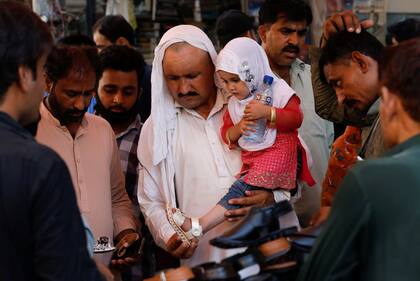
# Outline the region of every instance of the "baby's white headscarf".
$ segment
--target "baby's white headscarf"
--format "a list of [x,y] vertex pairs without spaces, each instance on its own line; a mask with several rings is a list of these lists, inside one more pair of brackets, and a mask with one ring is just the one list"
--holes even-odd
[[[215,66],[217,54],[212,43],[206,34],[200,29],[191,25],[180,25],[172,28],[164,34],[155,50],[151,79],[152,87],[152,99],[151,116],[153,124],[153,164],[156,165],[167,157],[169,147],[172,143],[173,130],[175,129],[176,117],[175,102],[168,89],[165,81],[162,64],[165,52],[167,48],[175,43],[181,42],[185,42],[193,46],[209,53],[209,54]],[[215,77],[215,82],[217,86],[217,80]]]
[[[273,106],[277,108],[282,108],[287,104],[289,100],[295,93],[293,89],[282,79],[279,79],[271,70],[267,56],[263,48],[256,42],[250,38],[242,37],[231,40],[223,49],[217,57],[216,70],[221,70],[238,75],[240,79],[246,83],[251,93],[255,94],[256,90],[263,84],[263,79],[266,74],[274,78],[271,88],[273,93]],[[272,128],[267,128],[265,133],[263,142],[258,144],[246,142],[241,136],[238,143],[241,147],[249,151],[261,150],[270,146],[274,143],[276,136],[276,130]],[[229,101],[228,108],[230,116],[234,124],[238,123],[242,119],[245,106],[244,102],[240,102],[236,97],[232,96]]]

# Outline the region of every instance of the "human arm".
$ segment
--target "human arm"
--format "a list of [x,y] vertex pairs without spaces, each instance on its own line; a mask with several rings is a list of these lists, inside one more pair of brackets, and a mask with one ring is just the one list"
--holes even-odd
[[304,265],[298,279],[299,281],[308,280],[314,281],[321,280],[338,280],[333,278],[339,276],[341,280],[356,280],[355,274],[357,274],[360,261],[360,256],[359,252],[361,239],[364,236],[371,212],[369,203],[362,189],[362,185],[360,179],[355,173],[349,172],[335,198],[330,214],[319,238],[308,259]]
[[[152,132],[152,119],[149,118],[144,125],[140,137],[138,148],[138,157],[141,165],[139,167],[138,199],[141,210],[145,218],[146,223],[157,245],[170,253],[174,256],[184,258],[188,258],[188,247],[183,244],[178,244],[179,238],[170,224],[166,215],[166,205],[169,204],[174,207],[176,207],[174,180],[173,175],[171,176],[171,167],[166,159],[155,165],[153,165],[151,148],[153,135]],[[194,247],[189,250],[195,250]]]
[[[274,125],[279,132],[292,132],[301,126],[303,120],[303,116],[302,112],[300,108],[300,100],[297,95],[293,95],[288,102],[283,108],[272,107],[267,105],[265,105],[258,101],[254,100],[250,101],[246,107],[244,113],[244,119],[251,120],[256,120],[261,118],[265,118],[267,120],[269,127]],[[275,124],[271,124],[272,118],[274,117]],[[272,108],[275,110],[275,113],[272,117]]]
[[325,21],[320,48],[314,47],[310,47],[311,67],[311,73],[314,96],[315,108],[316,113],[322,118],[333,122],[346,124],[347,125],[364,126],[369,125],[373,122],[372,115],[365,119],[365,114],[349,107],[345,104],[339,106],[337,98],[333,89],[325,80],[321,78],[323,76],[319,67],[319,62],[322,50],[321,48],[325,45],[329,37],[333,34],[346,29],[350,32],[360,32],[361,28],[367,28],[371,26],[371,21],[367,21],[359,22],[358,18],[350,11],[336,14]]
[[235,125],[232,120],[228,111],[225,111],[223,118],[223,124],[221,128],[221,134],[223,141],[227,144],[228,144],[231,149],[235,147],[237,142],[242,135],[248,135],[250,131],[254,130],[253,127],[255,125],[255,121],[250,121],[242,119],[240,122]]

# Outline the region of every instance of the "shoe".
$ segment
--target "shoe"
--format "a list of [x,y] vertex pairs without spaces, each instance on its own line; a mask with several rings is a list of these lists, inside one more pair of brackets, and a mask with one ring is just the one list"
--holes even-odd
[[321,232],[323,224],[321,224],[315,227],[309,227],[304,229],[297,233],[292,234],[288,239],[291,241],[292,247],[296,250],[305,253],[305,254],[310,252],[314,245],[317,239]]
[[237,272],[233,267],[233,266],[227,263],[222,263],[218,264],[213,262],[202,264],[192,268],[195,277],[194,280],[201,281],[239,281],[240,277]]
[[280,227],[278,218],[294,210],[289,201],[285,200],[268,207],[260,208],[252,207],[248,214],[241,220],[233,226],[221,236],[210,240],[211,245],[221,248],[232,248],[256,246],[268,241],[273,240],[281,236],[287,236],[297,231],[297,227],[293,227],[282,229]]

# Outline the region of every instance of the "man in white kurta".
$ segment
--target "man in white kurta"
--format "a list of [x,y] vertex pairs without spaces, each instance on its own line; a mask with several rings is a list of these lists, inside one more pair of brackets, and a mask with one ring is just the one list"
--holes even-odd
[[[235,250],[226,251],[209,245],[208,240],[223,232],[227,226],[226,222],[201,237],[197,248],[185,253],[168,249],[168,241],[176,234],[166,217],[165,208],[167,202],[174,207],[178,207],[189,216],[199,217],[211,209],[226,192],[235,179],[235,175],[239,172],[241,165],[239,151],[231,150],[223,144],[219,133],[227,103],[226,97],[216,88],[214,78],[214,63],[216,56],[214,48],[207,36],[198,28],[191,26],[177,26],[165,34],[156,50],[152,76],[152,114],[143,127],[138,147],[138,154],[141,165],[139,179],[138,198],[147,223],[158,245],[180,258],[192,257],[183,263],[191,266],[210,261],[218,261],[236,252]],[[169,77],[170,81],[177,79],[183,85],[176,89],[166,83],[165,75],[162,65],[166,49],[172,45],[181,42],[188,42],[188,48],[198,48],[198,52],[209,53],[204,58],[209,77],[202,78],[202,68],[196,78],[196,72],[180,74],[180,77]],[[203,113],[202,106],[190,106],[189,102],[202,97],[204,104],[209,104],[207,113]],[[176,102],[168,88],[176,94],[181,93],[177,98],[181,103]],[[196,85],[196,80],[203,79]],[[189,93],[191,97],[182,96]]]
[[[216,53],[211,42],[204,32],[194,26],[182,25],[170,29],[162,38],[155,51],[152,76],[152,114],[144,124],[138,146],[138,156],[141,164],[139,177],[138,194],[139,203],[156,243],[176,257],[183,258],[183,264],[191,266],[212,261],[216,262],[244,249],[224,250],[213,247],[207,242],[212,238],[222,234],[228,226],[226,222],[206,233],[200,239],[198,246],[194,241],[191,247],[182,242],[168,221],[165,211],[166,204],[180,208],[188,217],[200,217],[213,207],[222,197],[235,180],[235,176],[240,170],[241,164],[239,151],[229,149],[223,142],[220,135],[223,115],[227,108],[227,97],[216,87],[217,81],[214,76]],[[270,191],[254,191],[245,198],[236,198],[234,203],[243,206],[270,204],[283,199],[282,195]],[[243,215],[247,208],[235,209],[235,215]]]

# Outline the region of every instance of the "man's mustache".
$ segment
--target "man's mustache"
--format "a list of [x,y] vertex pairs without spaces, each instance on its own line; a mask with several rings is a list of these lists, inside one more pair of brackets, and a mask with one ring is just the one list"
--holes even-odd
[[189,92],[185,93],[187,94],[180,93],[179,92],[177,96],[180,98],[187,96],[196,96],[200,95],[196,92],[191,91]]
[[282,51],[287,52],[295,53],[299,53],[300,52],[300,48],[298,46],[292,45],[286,45],[288,46],[284,47]]

